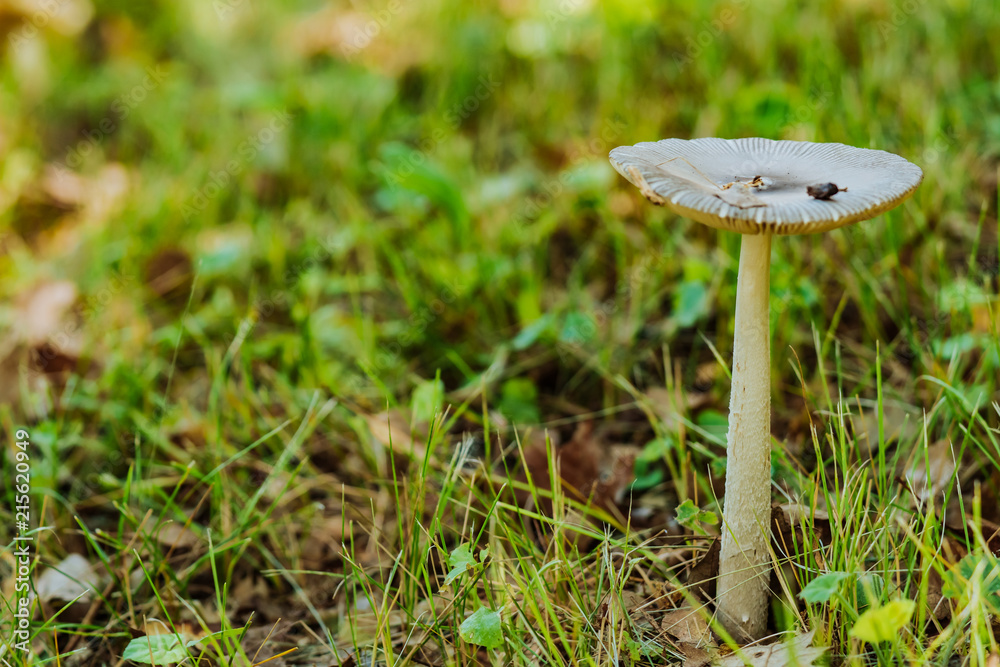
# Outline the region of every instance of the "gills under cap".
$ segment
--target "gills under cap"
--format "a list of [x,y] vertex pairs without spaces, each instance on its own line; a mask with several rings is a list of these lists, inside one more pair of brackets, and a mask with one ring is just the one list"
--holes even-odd
[[[704,138],[690,140],[670,139],[614,148],[609,157],[615,169],[655,204],[668,206],[678,214],[712,227],[748,234],[766,233],[788,235],[822,232],[871,218],[897,205],[917,188],[923,177],[923,170],[901,157],[884,151],[852,147],[842,144],[748,138],[734,139]],[[828,198],[817,197],[816,192],[836,192]],[[821,187],[810,194],[807,189],[832,184],[837,188]]]

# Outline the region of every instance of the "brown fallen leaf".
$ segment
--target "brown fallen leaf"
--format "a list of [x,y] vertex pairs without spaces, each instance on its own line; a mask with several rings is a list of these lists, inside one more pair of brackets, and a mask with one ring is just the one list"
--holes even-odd
[[248,574],[237,578],[229,595],[229,599],[235,606],[235,612],[253,611],[263,615],[264,620],[270,620],[272,615],[268,612],[273,607],[272,594],[265,579]]
[[772,538],[780,549],[779,553],[788,553],[794,543],[791,536],[792,530],[797,529],[800,535],[803,530],[808,531],[810,535],[815,535],[826,544],[832,537],[828,511],[818,508],[814,508],[798,503],[790,503],[772,506]]
[[704,649],[692,644],[679,644],[677,650],[684,656],[683,667],[705,667],[712,664],[713,654],[710,650]]
[[202,629],[193,625],[189,622],[175,622],[172,629],[169,623],[154,618],[146,619],[143,625],[142,630],[146,636],[153,636],[174,634],[176,628],[176,634],[180,635],[186,642],[203,638],[209,634]]
[[[884,438],[887,443],[896,440],[903,442],[908,442],[919,433],[920,414],[915,408],[896,402],[888,401],[883,404],[883,428]],[[859,420],[856,416],[852,422],[854,426],[859,448],[869,451],[877,451],[879,440],[879,425],[877,408],[873,405],[864,407],[863,417]],[[851,406],[856,411],[858,406]]]
[[705,646],[713,643],[712,634],[708,624],[704,618],[701,610],[689,607],[683,607],[667,612],[661,619],[661,629],[671,635],[679,642],[685,644],[692,644],[698,646]]
[[79,599],[84,602],[92,597],[92,591],[98,587],[100,578],[96,570],[86,558],[78,554],[70,554],[57,565],[47,568],[37,579],[35,583],[35,591],[39,598],[44,601],[59,600],[67,602]]
[[42,191],[55,202],[66,208],[74,208],[80,206],[85,199],[88,182],[83,176],[60,165],[48,164],[44,171],[40,183]]
[[5,0],[0,3],[0,18],[5,19],[19,16],[23,18],[23,26],[32,26],[33,30],[28,30],[19,26],[6,38],[15,44],[22,34],[33,35],[39,26],[66,36],[72,36],[82,31],[90,21],[94,13],[94,8],[88,0],[65,0],[51,5],[43,0]]
[[160,250],[150,258],[146,266],[145,275],[145,283],[154,294],[168,302],[175,303],[183,303],[189,295],[193,279],[193,263],[187,252],[180,248],[168,247]]
[[653,387],[644,391],[656,415],[667,430],[673,430],[677,428],[677,409],[690,413],[705,406],[712,400],[710,392],[688,391],[683,393],[683,405],[678,405],[678,396],[662,387]]
[[905,477],[915,497],[922,502],[928,502],[932,496],[940,498],[942,493],[951,482],[956,472],[957,464],[951,442],[947,440],[941,440],[927,448],[926,454],[918,450],[906,473]]
[[418,66],[427,61],[434,45],[417,31],[407,29],[416,16],[407,3],[391,2],[372,12],[348,10],[334,4],[329,4],[296,19],[284,29],[278,39],[289,46],[287,50],[301,58],[325,54],[350,62],[358,62],[384,73],[397,76],[411,67]]
[[387,448],[391,446],[394,452],[409,454],[416,458],[422,458],[425,452],[424,443],[426,436],[426,423],[411,424],[410,410],[396,408],[373,415],[364,416],[372,435],[378,443]]
[[714,600],[719,567],[719,561],[721,550],[721,543],[720,539],[715,539],[703,557],[692,567],[688,577],[688,588],[702,599],[706,601]]
[[341,542],[343,538],[344,518],[339,514],[330,516],[318,515],[314,517],[309,525],[302,526],[306,535],[298,537],[301,548],[300,556],[305,569],[322,570],[338,559],[341,552]]
[[74,283],[64,280],[58,281],[43,282],[18,296],[15,303],[17,315],[16,320],[21,340],[31,346],[36,346],[49,342],[50,338],[58,335],[65,326],[65,319],[78,298],[78,291]]
[[177,522],[170,521],[163,524],[157,532],[154,538],[161,544],[173,548],[189,548],[194,546],[202,540],[196,533]]
[[68,281],[43,281],[15,297],[13,320],[17,324],[0,337],[0,402],[15,402],[24,398],[25,392],[41,394],[50,383],[60,384],[66,381],[66,372],[77,368],[84,345],[79,323],[73,312],[80,296],[75,285]]
[[935,568],[931,567],[924,575],[928,578],[927,605],[928,612],[935,618],[940,621],[946,620],[951,614],[951,607],[947,599],[943,595],[942,589],[943,585],[943,581],[941,576]]
[[[627,445],[606,444],[595,431],[593,422],[583,422],[577,427],[571,440],[555,450],[555,460],[563,490],[569,498],[581,503],[590,503],[595,507],[610,509],[623,500],[633,475],[633,465],[638,449]],[[549,490],[551,486],[548,451],[544,434],[538,434],[524,450],[524,462],[534,484],[541,490]],[[540,499],[541,510],[546,514],[551,514],[551,500]]]

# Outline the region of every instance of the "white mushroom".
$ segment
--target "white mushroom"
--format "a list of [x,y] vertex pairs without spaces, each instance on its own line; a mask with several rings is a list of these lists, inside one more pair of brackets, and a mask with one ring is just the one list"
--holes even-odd
[[750,138],[730,140],[706,138],[690,140],[671,139],[615,148],[609,157],[616,170],[637,187],[649,200],[706,225],[743,234],[739,265],[722,539],[717,606],[720,621],[729,633],[743,642],[763,637],[767,624],[769,561],[770,485],[770,377],[769,278],[771,236],[817,233],[868,219],[896,206],[916,189],[923,177],[921,168],[891,153],[842,145]]

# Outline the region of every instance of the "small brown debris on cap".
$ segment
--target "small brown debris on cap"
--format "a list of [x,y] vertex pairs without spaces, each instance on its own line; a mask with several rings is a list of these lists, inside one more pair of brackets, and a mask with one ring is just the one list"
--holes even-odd
[[820,200],[829,200],[831,197],[839,192],[847,192],[847,187],[839,188],[835,183],[826,183],[806,187],[808,195]]

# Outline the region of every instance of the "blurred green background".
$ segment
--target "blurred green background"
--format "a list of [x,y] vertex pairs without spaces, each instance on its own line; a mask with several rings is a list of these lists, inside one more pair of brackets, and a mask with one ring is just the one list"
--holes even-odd
[[[665,351],[683,383],[711,393],[724,410],[727,379],[698,370],[730,355],[738,236],[704,228],[649,205],[609,167],[606,154],[614,146],[667,137],[746,136],[839,142],[894,151],[923,167],[926,180],[910,202],[883,217],[850,229],[775,242],[772,281],[776,420],[786,418],[798,393],[789,345],[808,370],[815,368],[814,335],[842,343],[840,390],[847,396],[868,392],[878,340],[890,383],[906,404],[927,402],[914,378],[927,373],[991,397],[996,390],[997,169],[1000,146],[999,18],[994,3],[726,3],[575,2],[265,3],[248,0],[140,4],[70,1],[3,6],[5,39],[0,127],[3,321],[7,336],[3,383],[9,414],[37,419],[54,416],[92,448],[113,432],[134,431],[137,414],[171,427],[227,410],[209,403],[234,364],[243,383],[228,391],[235,404],[255,393],[262,409],[298,414],[316,387],[363,412],[409,402],[413,389],[438,375],[454,402],[463,387],[486,385],[490,403],[519,423],[565,417],[564,400],[592,411],[627,399],[613,379],[621,375],[640,388],[663,385]],[[239,440],[258,432],[253,423],[271,418],[244,406],[248,420],[221,426]]]
[[[409,403],[412,391],[438,376],[453,404],[482,385],[491,406],[518,423],[565,417],[565,400],[586,411],[624,402],[619,376],[641,389],[661,385],[670,373],[724,411],[728,382],[714,360],[730,358],[738,236],[701,227],[647,204],[607,163],[607,151],[618,145],[667,137],[744,136],[839,142],[897,152],[925,169],[923,187],[898,210],[850,229],[775,242],[772,281],[776,422],[792,422],[802,381],[821,395],[829,389],[817,368],[818,351],[837,356],[836,394],[869,397],[878,342],[891,392],[910,407],[928,404],[939,389],[914,380],[929,373],[974,396],[996,397],[997,176],[1000,147],[999,20],[996,3],[948,2],[539,2],[266,3],[253,0],[139,3],[69,1],[4,3],[0,138],[0,256],[6,419],[58,419],[59,447],[98,451],[145,419],[166,434],[209,419],[217,437],[250,440],[279,414],[299,414],[316,388],[362,413]],[[806,370],[797,379],[791,349]]]
[[[844,143],[896,152],[924,168],[924,183],[906,204],[870,222],[820,235],[780,238],[772,245],[772,372],[776,478],[811,456],[809,425],[830,415],[839,393],[852,409],[873,407],[879,366],[886,399],[886,432],[908,447],[922,438],[919,419],[927,411],[927,440],[962,439],[967,424],[997,427],[998,374],[998,167],[1000,159],[1000,17],[997,2],[946,1],[732,2],[655,3],[638,0],[286,2],[199,0],[160,2],[0,0],[0,420],[6,433],[27,424],[32,434],[34,483],[47,500],[40,518],[53,527],[45,557],[85,548],[73,516],[92,526],[115,527],[122,554],[143,511],[217,529],[227,545],[269,533],[280,558],[254,545],[241,566],[258,570],[290,563],[333,568],[330,554],[309,560],[294,547],[316,512],[311,498],[335,507],[344,484],[360,490],[391,474],[371,436],[385,408],[406,410],[413,424],[452,404],[455,433],[491,418],[491,426],[546,424],[567,439],[576,420],[621,418],[613,437],[647,449],[639,463],[643,484],[689,483],[663,477],[661,449],[634,400],[666,385],[679,399],[666,410],[700,427],[690,468],[704,491],[708,462],[721,472],[729,386],[724,364],[731,356],[739,236],[706,228],[648,204],[607,162],[613,147],[669,137],[762,137]],[[261,485],[298,461],[303,440],[266,436],[252,453],[242,449],[332,397],[308,431],[295,490],[277,506],[295,521],[278,527],[253,515]],[[207,566],[202,560],[179,577],[194,595]],[[212,494],[201,514],[199,482]],[[996,466],[978,470],[996,481]]]

